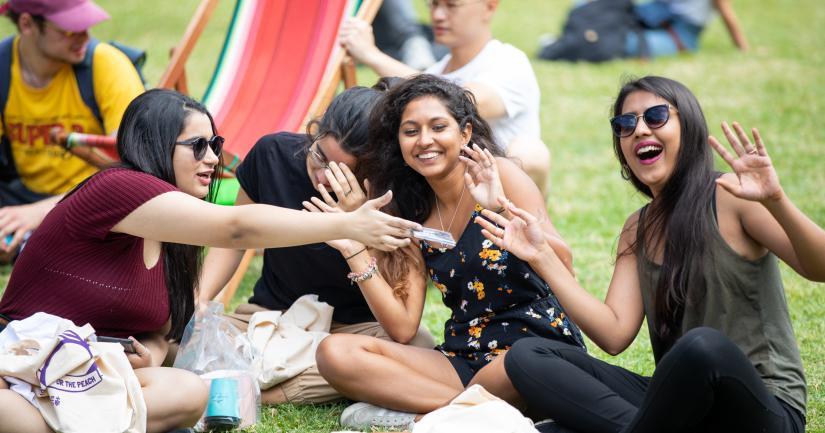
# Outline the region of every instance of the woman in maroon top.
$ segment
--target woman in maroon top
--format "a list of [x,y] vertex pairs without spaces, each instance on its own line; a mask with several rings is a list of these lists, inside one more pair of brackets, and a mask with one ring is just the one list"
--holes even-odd
[[[71,320],[79,325],[90,323],[100,336],[133,337],[138,354],[128,356],[142,385],[148,411],[148,432],[193,425],[204,411],[208,392],[200,379],[190,372],[159,366],[166,355],[168,339],[178,340],[194,308],[194,298],[201,264],[202,246],[233,248],[281,247],[349,238],[386,251],[409,245],[408,233],[419,225],[377,211],[390,201],[391,194],[368,202],[353,212],[333,214],[309,213],[260,204],[229,207],[214,205],[202,200],[214,194],[223,138],[217,135],[213,120],[203,105],[176,92],[156,89],[137,97],[126,109],[117,140],[122,166],[93,175],[64,198],[44,220],[17,261],[0,304],[0,314],[11,320],[22,319],[41,311]],[[37,410],[0,380],[0,432],[50,432]]]

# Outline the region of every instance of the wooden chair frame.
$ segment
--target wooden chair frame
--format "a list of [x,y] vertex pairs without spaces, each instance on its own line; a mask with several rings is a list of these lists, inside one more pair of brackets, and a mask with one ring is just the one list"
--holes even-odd
[[[183,93],[188,93],[188,87],[186,81],[185,64],[215,9],[219,0],[202,0],[191,20],[180,42],[171,52],[171,60],[160,80],[157,87],[177,90]],[[304,125],[313,118],[321,114],[331,102],[340,84],[343,83],[345,88],[357,85],[356,66],[352,58],[343,51],[339,51],[333,57],[324,73],[319,89],[312,102],[303,123]],[[240,263],[235,273],[227,284],[215,298],[227,307],[235,294],[255,254],[255,250],[246,250]],[[377,13],[382,1],[378,0],[363,1],[356,17],[371,22]]]

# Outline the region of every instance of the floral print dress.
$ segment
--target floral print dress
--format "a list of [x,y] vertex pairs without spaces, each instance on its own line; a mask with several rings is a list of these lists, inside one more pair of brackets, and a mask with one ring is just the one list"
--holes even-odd
[[473,221],[483,208],[478,205],[455,247],[451,249],[438,248],[424,241],[420,242],[428,274],[436,287],[442,294],[443,302],[452,312],[450,319],[445,323],[444,343],[436,348],[450,359],[461,358],[470,364],[472,371],[476,372],[519,339],[530,336],[536,336],[564,341],[572,345],[584,347],[583,339],[578,328],[567,316],[546,282],[521,259],[497,247],[481,233],[481,226]]

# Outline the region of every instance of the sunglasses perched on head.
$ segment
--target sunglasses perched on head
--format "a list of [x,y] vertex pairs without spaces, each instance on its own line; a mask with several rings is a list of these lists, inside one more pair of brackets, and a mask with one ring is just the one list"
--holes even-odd
[[188,146],[192,148],[195,159],[199,161],[203,159],[206,154],[207,147],[211,148],[213,152],[216,156],[220,157],[222,151],[222,147],[224,143],[224,137],[216,135],[209,139],[202,137],[197,137],[179,142],[174,143],[177,145],[181,145]]
[[618,137],[623,138],[632,135],[635,131],[638,124],[638,119],[642,118],[649,129],[657,129],[662,127],[668,122],[670,113],[670,108],[673,108],[668,104],[662,104],[651,107],[644,111],[642,115],[637,115],[629,113],[613,117],[610,122],[613,133]]

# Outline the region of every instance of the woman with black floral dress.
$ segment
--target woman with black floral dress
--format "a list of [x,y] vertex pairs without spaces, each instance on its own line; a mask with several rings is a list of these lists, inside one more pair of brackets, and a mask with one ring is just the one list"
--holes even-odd
[[[416,247],[389,256],[377,265],[388,275],[427,274],[441,293],[452,314],[445,326],[444,343],[432,351],[354,335],[332,335],[323,341],[317,352],[317,364],[322,375],[342,394],[359,402],[344,411],[341,422],[346,428],[384,427],[408,427],[415,417],[445,405],[468,385],[479,384],[498,396],[518,405],[518,396],[505,375],[501,357],[518,338],[540,336],[583,348],[584,344],[578,328],[570,321],[549,286],[525,262],[487,241],[474,219],[484,208],[508,214],[498,201],[506,197],[520,207],[532,210],[541,221],[545,241],[570,266],[572,259],[570,250],[550,222],[540,190],[515,163],[505,158],[492,139],[489,125],[480,117],[471,94],[455,84],[430,75],[419,75],[388,91],[372,112],[370,123],[370,152],[362,158],[357,170],[370,181],[370,196],[392,189],[395,200],[382,210],[419,222],[426,227],[448,232],[457,243],[453,248],[421,240]],[[396,289],[397,296],[426,291],[423,278]]]
[[584,347],[577,328],[567,317],[548,285],[521,259],[496,246],[482,235],[480,226],[472,220],[484,209],[477,204],[454,249],[439,248],[424,241],[420,242],[428,274],[436,288],[441,291],[444,303],[452,312],[450,319],[445,323],[444,343],[436,348],[449,359],[465,387],[477,372],[498,355],[504,352],[517,340],[525,336],[538,336],[560,340]]

